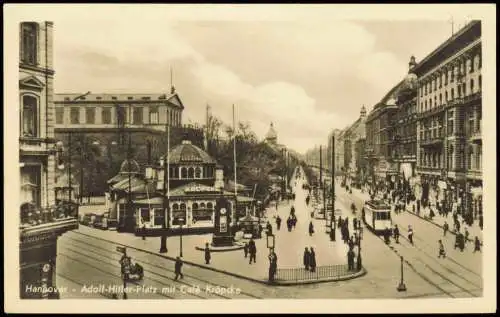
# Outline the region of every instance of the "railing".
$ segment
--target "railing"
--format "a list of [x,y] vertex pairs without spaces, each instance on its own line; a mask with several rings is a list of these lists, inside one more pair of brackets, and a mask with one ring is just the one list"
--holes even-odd
[[21,212],[21,216],[20,229],[26,229],[42,225],[55,223],[60,222],[64,222],[70,219],[78,220],[78,204],[71,202],[60,202],[59,204],[43,209],[39,209],[33,208],[29,210],[25,210]]
[[359,272],[356,266],[353,270],[349,270],[347,264],[339,264],[341,265],[320,266],[316,268],[315,272],[308,271],[303,268],[278,268],[275,280],[278,281],[304,281],[317,280],[327,278],[339,278],[348,276],[355,273]]

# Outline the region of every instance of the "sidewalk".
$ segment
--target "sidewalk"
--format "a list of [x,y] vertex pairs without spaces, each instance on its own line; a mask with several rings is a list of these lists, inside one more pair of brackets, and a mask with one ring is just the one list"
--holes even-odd
[[[305,204],[306,194],[302,188],[302,182],[298,181],[295,189],[296,200],[289,203],[283,202],[278,206],[278,210],[273,206],[266,210],[266,215],[273,228],[273,233],[275,237],[275,251],[278,257],[278,269],[303,268],[303,254],[305,246],[315,248],[317,266],[324,266],[346,264],[347,245],[338,242],[340,240],[337,233],[337,242],[330,242],[329,236],[325,232],[325,220],[312,219],[315,230],[314,236],[309,236],[308,231],[311,210]],[[269,261],[267,257],[269,253],[265,233],[262,238],[255,240],[257,250],[256,263],[249,264],[249,258],[245,258],[243,250],[223,252],[212,252],[210,264],[205,264],[204,252],[194,249],[212,241],[212,234],[182,236],[182,242],[183,260],[188,264],[206,268],[249,280],[263,283],[267,283],[268,277]],[[149,253],[166,257],[172,259],[179,255],[180,247],[180,236],[169,236],[167,242],[168,253],[162,254],[158,252],[160,247],[160,237],[147,237],[146,240],[129,233],[119,233],[115,231],[105,231],[84,226],[80,226],[76,232],[107,240],[114,243],[136,248]],[[296,215],[298,219],[296,228],[289,233],[285,224],[293,204],[295,208]],[[282,219],[281,230],[277,230],[274,216],[279,214]],[[363,271],[343,277],[344,280],[362,275]],[[326,280],[306,281],[308,282],[321,282]],[[307,283],[304,281],[297,281],[297,284]]]
[[[455,234],[453,230],[453,223],[454,225],[453,217],[451,213],[448,214],[448,217],[441,216],[438,214],[435,215],[431,221],[428,217],[422,216],[428,214],[429,208],[421,209],[421,215],[419,215],[415,212],[413,212],[413,207],[415,204],[415,211],[416,209],[416,202],[412,202],[407,205],[406,211],[411,214],[424,220],[438,227],[443,228],[444,223],[447,222],[450,229],[450,233]],[[467,226],[470,235],[469,241],[473,241],[474,237],[477,236],[482,242],[482,232],[476,220],[472,226]],[[353,187],[353,194],[355,194],[362,199],[367,200],[370,198],[367,192],[361,193],[359,189]],[[461,223],[461,231],[463,231],[465,224]]]

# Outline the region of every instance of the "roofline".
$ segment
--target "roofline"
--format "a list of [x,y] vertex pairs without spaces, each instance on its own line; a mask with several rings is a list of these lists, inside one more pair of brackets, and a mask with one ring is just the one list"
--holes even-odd
[[456,33],[446,40],[440,45],[430,53],[412,68],[412,72],[416,72],[433,57],[437,55],[437,53],[444,49],[446,47],[453,42],[458,38],[470,30],[479,23],[480,26],[481,22],[480,20],[473,20],[463,27]]

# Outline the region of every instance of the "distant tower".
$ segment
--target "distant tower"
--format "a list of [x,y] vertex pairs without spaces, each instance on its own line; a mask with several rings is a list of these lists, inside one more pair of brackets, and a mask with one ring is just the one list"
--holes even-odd
[[273,125],[273,124],[271,121],[269,130],[266,135],[265,140],[267,143],[276,144],[277,144],[277,133],[274,128]]
[[415,60],[415,56],[412,55],[410,58],[409,67],[409,71],[410,73],[417,64]]

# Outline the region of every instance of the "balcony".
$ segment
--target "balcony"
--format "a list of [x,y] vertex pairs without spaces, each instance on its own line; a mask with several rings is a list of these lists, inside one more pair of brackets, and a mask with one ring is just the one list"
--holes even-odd
[[444,141],[444,134],[438,134],[437,136],[433,137],[425,138],[420,140],[420,143],[421,147],[433,147],[442,146]]
[[437,107],[429,109],[429,110],[422,112],[418,114],[418,119],[421,119],[438,114],[444,111],[448,106],[448,104],[444,103]]
[[78,204],[71,202],[64,202],[45,209],[37,208],[33,205],[25,206],[21,211],[20,234],[22,242],[31,242],[38,239],[34,237],[49,235],[59,235],[67,231],[77,229],[78,227]]

